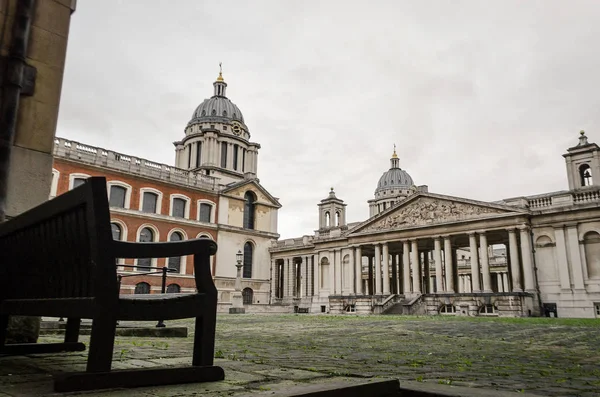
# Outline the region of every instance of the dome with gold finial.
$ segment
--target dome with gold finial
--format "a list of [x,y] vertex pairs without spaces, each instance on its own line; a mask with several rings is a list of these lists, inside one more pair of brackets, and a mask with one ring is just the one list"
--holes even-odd
[[213,84],[214,88],[214,92],[212,97],[204,100],[195,110],[188,125],[203,122],[231,123],[234,122],[240,123],[243,129],[248,130],[244,123],[244,118],[240,109],[226,97],[226,92],[227,84],[223,79],[221,64],[219,64],[220,68],[218,77]]
[[397,190],[409,190],[414,184],[412,177],[404,170],[399,167],[399,159],[396,150],[396,145],[394,145],[394,150],[390,160],[390,169],[382,174],[378,182],[375,192],[376,196],[380,193]]

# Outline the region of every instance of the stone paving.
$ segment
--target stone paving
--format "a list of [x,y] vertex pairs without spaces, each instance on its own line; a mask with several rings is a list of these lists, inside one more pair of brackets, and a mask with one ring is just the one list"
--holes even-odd
[[[449,317],[290,315],[219,315],[217,325],[216,362],[225,368],[227,381],[211,384],[171,386],[167,388],[148,388],[85,394],[92,396],[189,396],[237,396],[251,393],[269,395],[296,384],[339,380],[355,382],[381,378],[395,378],[415,384],[462,386],[509,392],[525,392],[547,396],[600,396],[600,320],[467,318]],[[39,396],[51,394],[51,384],[48,372],[84,370],[86,352],[58,355],[0,358],[0,396]],[[130,368],[166,365],[187,365],[190,361],[191,338],[151,338],[117,337],[114,356],[114,368]],[[187,325],[193,334],[192,321],[169,321],[167,325]],[[43,336],[41,341],[59,341],[59,336]]]

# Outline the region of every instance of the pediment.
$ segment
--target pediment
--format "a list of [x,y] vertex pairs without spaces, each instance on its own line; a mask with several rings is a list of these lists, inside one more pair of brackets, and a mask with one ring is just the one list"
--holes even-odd
[[522,209],[501,205],[457,198],[449,196],[434,195],[427,193],[421,193],[400,203],[386,211],[366,221],[350,232],[351,234],[403,229],[470,220],[513,214],[517,215],[525,213]]
[[277,198],[273,197],[256,179],[252,180],[246,180],[232,184],[222,191],[222,193],[230,197],[242,200],[244,200],[244,196],[247,191],[251,191],[257,196],[257,203],[268,205],[278,208],[282,207]]

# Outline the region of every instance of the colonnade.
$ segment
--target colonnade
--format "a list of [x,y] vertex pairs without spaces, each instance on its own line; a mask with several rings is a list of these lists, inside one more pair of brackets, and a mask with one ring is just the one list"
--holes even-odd
[[[532,246],[529,226],[500,230],[480,231],[415,239],[404,239],[352,245],[344,247],[316,250],[312,255],[299,255],[272,260],[272,296],[276,298],[344,295],[377,295],[443,293],[478,293],[534,291],[533,262]],[[491,272],[488,251],[490,234],[495,238],[493,244],[506,244],[507,268],[500,271]],[[467,241],[470,254],[470,268],[458,267],[457,252]],[[497,241],[501,233],[503,242]]]

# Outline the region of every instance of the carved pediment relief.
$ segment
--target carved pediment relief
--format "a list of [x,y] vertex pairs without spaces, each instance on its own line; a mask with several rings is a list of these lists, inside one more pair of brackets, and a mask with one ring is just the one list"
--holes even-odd
[[414,201],[401,206],[397,209],[387,214],[382,214],[381,218],[376,220],[357,231],[364,232],[383,231],[381,230],[410,228],[416,226],[425,226],[440,223],[480,218],[487,216],[511,213],[510,211],[481,205],[470,204],[447,200],[443,200],[429,197],[421,197]]

